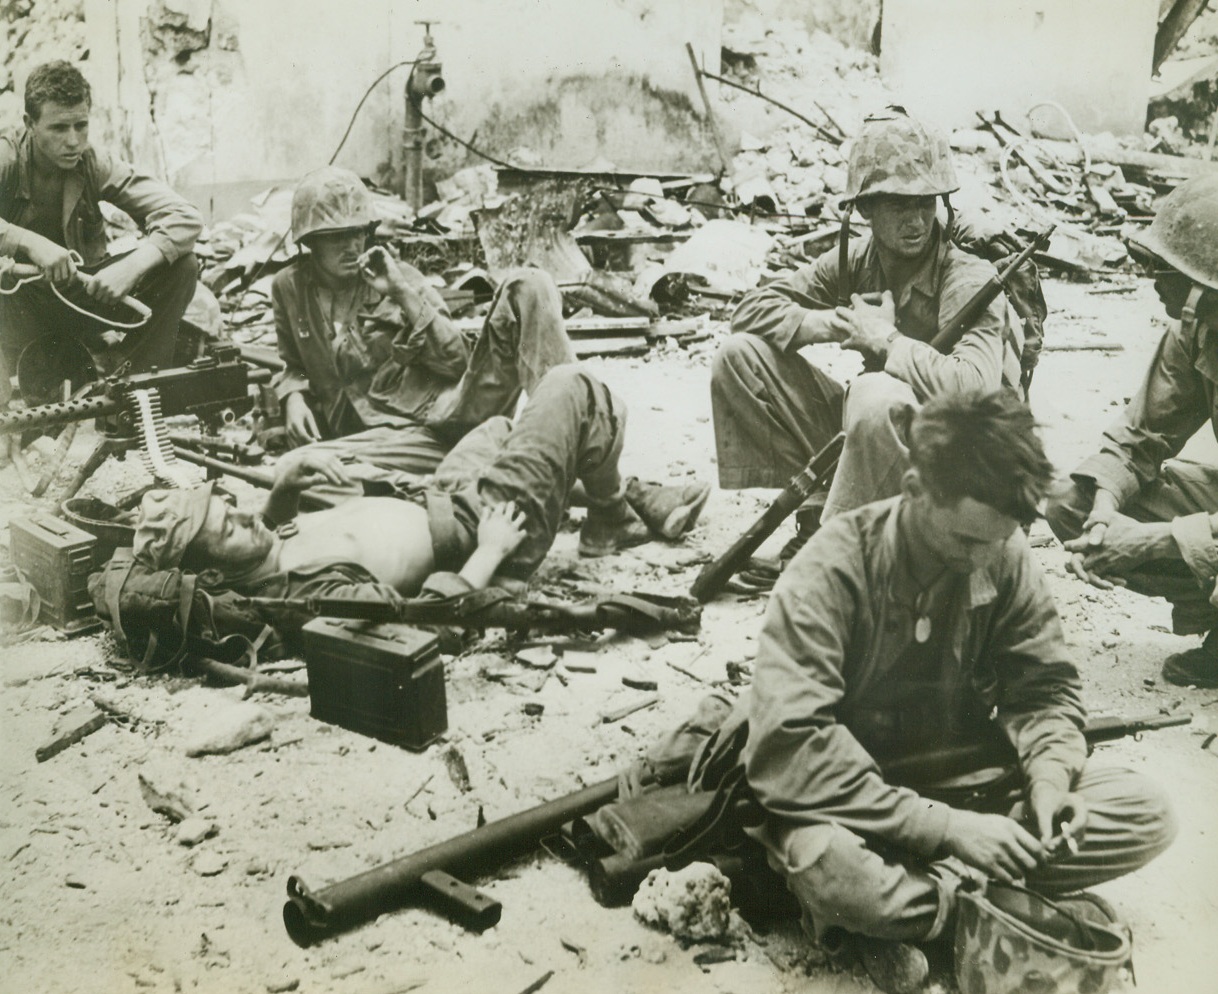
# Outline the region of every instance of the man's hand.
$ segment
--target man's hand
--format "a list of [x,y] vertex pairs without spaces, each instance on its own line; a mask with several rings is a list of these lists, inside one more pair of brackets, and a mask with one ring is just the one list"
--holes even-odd
[[1016,821],[1004,815],[984,814],[953,808],[949,816],[944,846],[949,854],[1003,882],[1010,883],[1022,878],[1043,859],[1044,851],[1042,844]]
[[40,268],[45,278],[54,284],[62,284],[71,280],[77,272],[76,256],[72,251],[30,231],[23,239],[23,246],[29,261]]
[[352,482],[335,453],[302,449],[289,453],[281,458],[276,466],[274,489],[298,493],[312,486],[327,483],[336,486],[350,486]]
[[320,440],[321,436],[314,414],[302,392],[293,392],[286,397],[284,404],[285,429],[289,439],[295,445],[301,445]]
[[499,556],[501,561],[518,547],[525,537],[525,515],[511,501],[486,505],[482,509],[477,530],[477,544],[479,549]]
[[86,293],[92,298],[104,304],[114,304],[129,295],[146,271],[135,258],[137,254],[133,253],[101,269],[85,281]]
[[1083,835],[1087,822],[1087,810],[1085,802],[1080,795],[1066,791],[1047,781],[1037,781],[1032,784],[1029,796],[1029,806],[1040,838],[1040,842],[1046,853],[1051,855],[1062,845],[1069,845],[1068,840],[1073,840],[1075,847]]
[[842,348],[857,351],[883,360],[887,357],[892,337],[898,332],[895,323],[895,304],[891,291],[884,291],[877,305],[857,294],[852,294],[852,307],[838,307],[835,312],[834,326],[846,333],[841,342]]
[[382,295],[392,296],[397,293],[410,291],[410,287],[399,267],[397,258],[384,246],[377,245],[369,249],[360,256],[358,263],[361,274],[366,283]]
[[[1132,570],[1153,560],[1167,558],[1179,558],[1179,553],[1172,536],[1170,522],[1141,523],[1119,513],[1112,513],[1105,523],[1097,523],[1091,530],[1078,538],[1066,542],[1064,548],[1072,555],[1066,568],[1077,577],[1101,589],[1110,589],[1115,585],[1124,585],[1123,577]],[[1091,537],[1097,533],[1100,537],[1098,543]]]

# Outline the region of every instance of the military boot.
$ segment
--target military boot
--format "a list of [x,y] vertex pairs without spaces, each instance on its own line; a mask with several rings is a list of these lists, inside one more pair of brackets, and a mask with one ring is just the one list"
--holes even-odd
[[585,557],[600,557],[642,544],[652,539],[652,531],[632,508],[626,499],[622,498],[614,504],[600,507],[589,507],[579,538],[578,553]]
[[909,943],[858,935],[854,935],[854,941],[859,960],[873,983],[886,994],[915,994],[926,987],[929,976],[929,964],[925,953],[916,946]]
[[1213,630],[1207,634],[1201,646],[1169,655],[1162,666],[1162,675],[1165,680],[1176,685],[1209,688],[1218,687],[1218,630]]
[[641,481],[634,476],[626,481],[626,500],[636,513],[657,536],[670,540],[678,538],[693,527],[708,499],[711,489],[708,483],[693,483],[681,486],[666,486],[655,483]]

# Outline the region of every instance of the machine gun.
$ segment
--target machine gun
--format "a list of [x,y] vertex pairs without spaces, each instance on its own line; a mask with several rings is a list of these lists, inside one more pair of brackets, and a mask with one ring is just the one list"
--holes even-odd
[[0,435],[78,422],[90,418],[108,418],[105,435],[77,474],[65,496],[71,497],[109,455],[123,453],[140,444],[150,472],[160,480],[177,485],[175,460],[183,448],[173,446],[163,420],[166,416],[193,415],[213,431],[251,409],[253,401],[248,387],[270,379],[271,372],[248,367],[235,346],[212,345],[205,355],[185,366],[101,379],[85,386],[70,400],[33,406],[23,410],[0,412]]
[[[507,861],[533,851],[545,839],[617,800],[618,778],[612,778],[475,829],[314,892],[295,874],[289,877],[282,921],[291,939],[303,948],[413,903],[426,903],[468,929],[481,932],[499,922],[503,906],[452,875],[457,871],[470,878],[491,873]],[[596,865],[597,855],[584,851],[578,859],[599,883],[593,890],[602,903],[621,903],[649,870],[661,865],[675,870],[695,859],[712,859],[715,853],[701,852],[693,840],[723,840],[731,825],[704,823],[708,815],[717,819],[733,814],[733,805],[716,802],[706,805],[666,805],[673,821],[669,833],[648,826],[655,850],[624,860],[610,854],[611,866]],[[880,766],[891,782],[912,782],[999,765],[1015,765],[1011,745],[997,741],[934,753],[908,756]],[[1128,719],[1114,716],[1092,719],[1083,730],[1089,747],[1146,731],[1187,724],[1192,715],[1166,716],[1158,714]],[[738,776],[724,778],[746,802],[747,786]],[[616,805],[620,819],[630,799]],[[653,817],[656,805],[646,805]]]
[[637,593],[612,595],[580,605],[536,600],[519,601],[503,590],[488,588],[444,598],[406,599],[395,601],[370,601],[322,597],[290,598],[246,597],[248,605],[276,617],[287,613],[318,617],[355,619],[378,623],[393,622],[421,625],[438,625],[468,628],[503,628],[512,630],[546,632],[597,631],[610,628],[637,635],[673,630],[696,632],[700,625],[701,607],[686,598]]

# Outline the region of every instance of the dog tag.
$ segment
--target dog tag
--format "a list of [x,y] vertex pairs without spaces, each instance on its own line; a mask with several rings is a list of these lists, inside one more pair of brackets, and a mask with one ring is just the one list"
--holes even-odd
[[924,644],[929,640],[931,633],[931,619],[924,615],[917,618],[914,630],[914,636],[917,643]]

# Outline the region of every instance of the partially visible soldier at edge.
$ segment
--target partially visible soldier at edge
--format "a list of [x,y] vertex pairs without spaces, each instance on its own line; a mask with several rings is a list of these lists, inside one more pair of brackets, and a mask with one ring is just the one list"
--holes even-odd
[[[66,284],[78,271],[93,275],[86,288],[90,298],[104,306],[132,294],[151,308],[152,316],[142,328],[127,332],[119,351],[131,372],[173,365],[179,322],[194,295],[197,278],[194,244],[203,224],[198,210],[164,183],[139,172],[135,167],[90,145],[91,87],[78,68],[63,60],[37,66],[28,76],[24,93],[24,129],[14,135],[0,136],[0,255],[39,266],[46,278],[0,297],[0,406],[11,397],[10,377],[22,348],[39,337],[99,334],[106,325],[72,311],[55,296],[47,282]],[[105,222],[98,203],[106,202],[129,214],[146,235],[133,251],[106,259]]]
[[306,250],[275,276],[272,295],[279,354],[287,367],[274,386],[282,402],[289,441],[294,445],[311,444],[387,470],[423,475],[433,472],[447,452],[469,431],[494,416],[512,416],[522,390],[530,393],[549,369],[576,361],[563,321],[561,297],[551,277],[540,269],[524,268],[511,272],[499,287],[477,339],[465,336],[453,323],[444,300],[414,267],[393,257],[383,246],[368,248],[366,239],[378,223],[371,195],[359,177],[349,170],[329,165],[304,176],[292,196],[292,237]]
[[[827,497],[816,495],[796,513],[797,534],[782,555],[784,564],[824,518],[897,493],[908,459],[901,426],[906,411],[942,392],[1019,386],[1023,333],[1009,317],[1005,296],[995,299],[947,355],[927,343],[994,274],[993,265],[954,246],[948,237],[953,217],[948,195],[958,188],[946,140],[895,107],[866,121],[851,150],[844,208],[856,207],[871,226],[871,234],[850,242],[845,251],[846,275],[841,274],[841,251],[830,251],[791,275],[747,294],[732,317],[733,332],[713,360],[711,391],[720,485],[727,489],[784,486],[833,435],[844,429],[847,441]],[[797,353],[803,346],[830,342],[862,353],[868,370],[845,387]],[[940,197],[949,211],[946,227],[936,215]]]
[[1153,223],[1131,241],[1131,248],[1151,272],[1157,292],[1173,322],[1159,346],[1141,388],[1115,422],[1104,432],[1099,451],[1084,461],[1050,498],[1045,517],[1070,554],[1069,568],[1077,577],[1104,589],[1118,583],[1145,595],[1165,597],[1173,606],[1173,630],[1178,634],[1205,634],[1203,645],[1170,655],[1162,665],[1163,678],[1174,684],[1218,688],[1218,588],[1218,465],[1177,458],[1184,445],[1208,421],[1218,437],[1218,176],[1205,176],[1182,183],[1161,202]]

